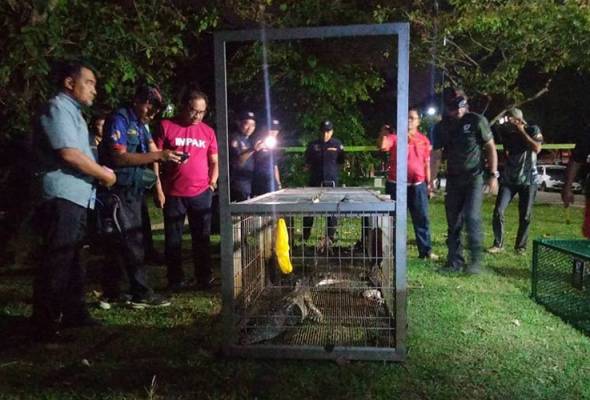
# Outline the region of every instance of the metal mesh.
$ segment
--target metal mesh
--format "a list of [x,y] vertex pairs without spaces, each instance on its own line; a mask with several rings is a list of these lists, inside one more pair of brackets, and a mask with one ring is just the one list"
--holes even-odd
[[[261,346],[268,344],[290,346],[350,346],[392,348],[395,344],[395,286],[393,217],[389,213],[345,214],[317,213],[281,215],[286,221],[289,235],[290,257],[294,271],[286,276],[280,271],[273,252],[276,218],[271,216],[243,215],[233,217],[234,245],[234,327],[239,344]],[[291,305],[307,295],[306,316],[301,316],[301,310]],[[314,307],[320,315],[311,311]]]
[[542,240],[534,242],[532,289],[534,298],[538,302],[563,319],[590,335],[590,241],[582,240]]

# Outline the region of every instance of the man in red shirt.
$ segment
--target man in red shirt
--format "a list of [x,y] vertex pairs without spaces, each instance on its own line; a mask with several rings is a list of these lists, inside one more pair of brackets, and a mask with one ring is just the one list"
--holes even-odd
[[169,163],[163,166],[161,180],[156,183],[156,202],[164,211],[165,239],[165,254],[168,271],[169,289],[175,291],[188,287],[184,277],[181,252],[184,220],[187,213],[191,234],[193,259],[196,282],[199,289],[207,289],[211,287],[212,275],[210,248],[211,213],[212,194],[216,187],[219,172],[216,135],[212,128],[202,121],[207,109],[207,96],[198,90],[188,89],[182,99],[181,113],[173,119],[161,120],[159,132],[156,138],[156,145],[161,149],[169,149],[182,153],[183,163],[173,165]]
[[[420,258],[435,260],[439,257],[432,252],[431,238],[428,213],[428,202],[431,185],[430,166],[430,158],[431,146],[428,138],[418,131],[420,120],[417,108],[410,108],[408,114],[408,146],[407,151],[408,155],[407,170],[408,174],[407,185],[407,204],[412,219]],[[381,151],[389,152],[389,169],[386,191],[395,201],[396,191],[397,140],[397,136],[389,125],[383,125],[378,141],[378,146]]]

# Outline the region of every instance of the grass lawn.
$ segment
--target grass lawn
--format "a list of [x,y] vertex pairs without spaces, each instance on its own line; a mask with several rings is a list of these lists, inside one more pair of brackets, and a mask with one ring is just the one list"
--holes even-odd
[[[107,311],[93,310],[94,315],[106,321],[104,327],[71,331],[78,339],[72,344],[54,349],[24,341],[21,336],[26,327],[23,316],[30,315],[31,271],[6,267],[0,269],[0,399],[299,399],[590,399],[590,338],[550,313],[530,299],[530,272],[532,244],[527,255],[519,256],[511,250],[517,226],[516,203],[507,210],[507,251],[496,256],[486,255],[485,262],[490,272],[476,277],[439,275],[434,271],[440,265],[418,260],[415,246],[409,245],[409,306],[408,359],[404,364],[355,362],[273,361],[225,359],[219,354],[221,332],[219,288],[211,293],[195,292],[176,295],[170,308],[150,311],[134,311],[120,308]],[[572,225],[565,224],[563,207],[538,204],[535,209],[531,237],[578,238],[583,209],[572,209]],[[431,208],[435,252],[445,256],[446,226],[442,201],[435,198]],[[491,245],[491,226],[492,200],[488,199],[484,206],[485,245]],[[154,267],[151,272],[155,281],[164,284],[164,268]],[[97,273],[91,269],[89,290],[96,289]],[[157,231],[155,239],[161,246],[162,234]]]

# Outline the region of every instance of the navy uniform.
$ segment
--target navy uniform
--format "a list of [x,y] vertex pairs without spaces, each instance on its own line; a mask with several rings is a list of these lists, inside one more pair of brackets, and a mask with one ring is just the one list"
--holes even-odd
[[[334,187],[338,186],[339,180],[339,173],[340,167],[344,162],[345,155],[343,146],[340,140],[330,136],[327,141],[322,138],[314,141],[309,144],[305,153],[305,162],[310,171],[309,186],[314,187]],[[328,217],[327,226],[327,236],[333,241],[337,222],[336,217]],[[313,217],[306,217],[304,220],[304,230],[303,234],[306,241],[309,236],[313,223]],[[331,121],[322,121],[320,128],[323,134],[333,131],[333,125]]]
[[[275,173],[275,171],[278,166],[278,160],[280,156],[279,152],[276,147],[278,143],[275,143],[270,146],[265,142],[265,146],[253,154],[254,162],[254,173],[252,183],[252,195],[257,196],[280,189],[280,182],[278,182]],[[277,120],[272,120],[270,131],[277,134],[280,129],[280,122]],[[270,137],[276,139],[276,135],[272,135],[271,133],[267,133],[266,136],[257,138],[263,142]],[[257,139],[253,140],[255,144]]]
[[116,194],[120,200],[119,223],[121,228],[120,243],[109,243],[116,248],[107,254],[107,261],[104,269],[103,288],[105,298],[117,299],[120,295],[119,284],[121,280],[121,272],[118,263],[119,259],[123,259],[130,287],[130,294],[136,298],[145,298],[151,296],[154,291],[148,286],[144,260],[144,246],[142,208],[144,201],[144,178],[148,167],[144,165],[140,166],[118,166],[113,163],[109,155],[110,152],[147,153],[149,150],[148,145],[152,138],[147,126],[139,121],[132,108],[121,108],[114,113],[108,122],[107,130],[103,141],[99,147],[99,153],[106,163],[113,168],[117,176],[117,184],[112,188],[111,193]]
[[[249,199],[252,193],[252,182],[255,166],[255,160],[252,156],[255,151],[254,147],[255,143],[252,139],[251,135],[240,131],[233,134],[230,138],[229,160],[230,162],[230,197],[232,202],[237,201],[243,201]],[[255,116],[253,112],[243,112],[240,117],[240,121],[243,122],[247,120],[251,120],[255,121]],[[241,164],[240,161],[241,156],[250,153],[250,156]]]

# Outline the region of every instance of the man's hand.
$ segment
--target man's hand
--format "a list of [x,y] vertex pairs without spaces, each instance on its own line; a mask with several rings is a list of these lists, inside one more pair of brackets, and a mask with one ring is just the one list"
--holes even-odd
[[564,186],[561,193],[561,197],[565,207],[569,207],[569,205],[574,203],[575,200],[574,195],[571,189],[571,187]]
[[259,151],[265,148],[264,142],[262,140],[258,140],[255,144],[254,147],[254,151]]
[[156,185],[154,193],[153,192],[154,198],[154,202],[156,207],[161,209],[164,207],[166,199],[165,195],[161,187],[161,185],[157,184],[159,185]]
[[495,194],[497,194],[498,190],[498,182],[496,177],[495,176],[491,176],[487,181],[484,187],[484,193]]
[[215,181],[210,181],[209,184],[209,188],[213,193],[216,189],[217,187],[217,182]]
[[436,188],[433,181],[430,181],[428,184],[427,188],[428,196],[429,199],[432,199],[436,192]]
[[115,174],[114,171],[109,168],[105,166],[102,166],[103,170],[104,170],[104,174],[99,181],[100,184],[108,188],[112,187],[116,182],[117,179]]
[[180,165],[181,162],[181,152],[178,152],[170,150],[163,150],[159,153],[161,153],[160,157],[161,161],[170,161]]

